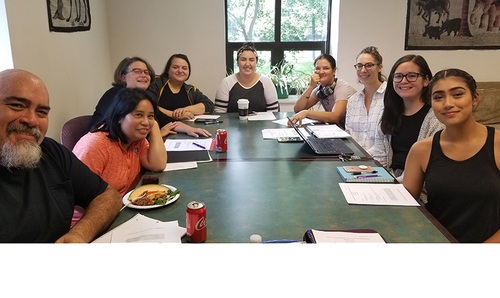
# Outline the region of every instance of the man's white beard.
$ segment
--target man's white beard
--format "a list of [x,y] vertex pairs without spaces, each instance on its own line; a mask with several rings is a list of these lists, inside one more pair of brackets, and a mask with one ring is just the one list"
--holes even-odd
[[42,155],[42,151],[40,146],[37,142],[26,140],[24,140],[15,145],[8,141],[3,144],[0,148],[0,165],[9,168],[22,168],[31,169],[36,168],[39,164]]

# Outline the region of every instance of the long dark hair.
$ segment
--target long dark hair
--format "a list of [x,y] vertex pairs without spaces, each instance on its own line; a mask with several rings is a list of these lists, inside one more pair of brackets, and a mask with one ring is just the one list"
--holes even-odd
[[122,88],[115,96],[111,104],[107,109],[103,118],[89,131],[93,132],[102,131],[108,132],[108,138],[115,140],[119,140],[123,143],[128,143],[127,137],[121,129],[120,122],[128,114],[133,111],[142,100],[147,100],[152,104],[154,113],[156,116],[158,110],[156,102],[152,99],[147,91],[136,88]]
[[[381,129],[384,134],[389,134],[394,135],[398,133],[401,127],[401,124],[404,111],[404,103],[402,98],[395,91],[393,83],[394,74],[397,67],[403,63],[412,62],[416,64],[419,68],[419,72],[422,77],[431,80],[432,78],[432,73],[426,61],[422,56],[410,54],[411,55],[406,55],[397,60],[393,66],[390,72],[386,89],[384,96],[384,108],[381,120]],[[429,86],[422,88],[421,98],[425,104],[430,104]]]
[[188,80],[191,74],[191,65],[187,55],[183,54],[173,54],[168,60],[165,67],[163,73],[160,75],[166,78],[168,78],[168,73],[170,68],[173,61],[173,59],[177,58],[182,59],[186,61],[188,65],[189,72],[188,76],[186,80]]

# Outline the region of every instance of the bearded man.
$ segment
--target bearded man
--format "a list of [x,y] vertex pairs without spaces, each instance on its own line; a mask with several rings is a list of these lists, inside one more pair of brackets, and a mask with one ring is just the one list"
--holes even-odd
[[[49,95],[46,87],[42,80],[28,71],[17,69],[11,69],[0,72],[0,223],[0,242],[16,243],[33,242],[74,242],[78,243],[90,242],[105,231],[117,215],[122,205],[119,193],[86,166],[70,151],[54,140],[45,136],[48,129]],[[86,206],[87,213],[74,227],[70,228],[74,205]]]

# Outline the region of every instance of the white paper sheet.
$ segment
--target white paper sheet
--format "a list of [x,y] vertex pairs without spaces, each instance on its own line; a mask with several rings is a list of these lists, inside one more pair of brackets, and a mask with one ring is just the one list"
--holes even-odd
[[[296,131],[292,128],[280,128],[278,129],[263,129],[262,132],[263,139],[276,139],[280,137],[300,137]],[[298,129],[303,133],[304,136],[309,137],[310,135],[305,128],[302,127]]]
[[167,139],[164,144],[167,151],[184,151],[205,150],[210,150],[211,145],[213,140],[212,138],[205,138],[201,139]]
[[171,163],[167,163],[167,165],[164,170],[165,171],[172,171],[190,169],[197,168],[197,162],[193,162],[183,162]]
[[385,243],[384,239],[383,239],[379,233],[364,233],[356,232],[334,231],[319,231],[314,229],[312,230],[316,243]]
[[[288,119],[286,118],[282,119],[279,119],[272,122],[282,125],[287,126],[288,126]],[[304,118],[302,121],[302,125],[311,124],[317,123],[318,121],[307,118]]]
[[178,222],[176,221],[164,222],[150,218],[138,213],[133,217],[127,221],[113,229],[91,243],[174,243],[181,243],[181,237],[185,234],[186,229],[178,226]]
[[272,112],[257,112],[256,115],[247,116],[249,121],[268,120],[275,120],[276,118]]
[[362,183],[338,183],[346,199],[349,204],[376,205],[412,206],[419,206],[419,204],[411,195],[402,184],[388,184],[380,183],[376,184]]
[[318,138],[345,138],[350,137],[350,134],[346,132],[338,126],[335,124],[331,124],[329,125],[312,125],[307,128],[310,131]]

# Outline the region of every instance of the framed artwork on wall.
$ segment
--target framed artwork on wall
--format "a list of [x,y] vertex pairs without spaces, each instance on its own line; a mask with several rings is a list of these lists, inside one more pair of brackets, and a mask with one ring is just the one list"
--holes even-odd
[[48,17],[49,23],[49,30],[52,32],[66,32],[89,31],[91,23],[90,6],[89,0],[46,0],[47,2]]
[[407,0],[407,7],[405,45],[405,50],[443,50],[466,49],[500,49],[500,0]]

